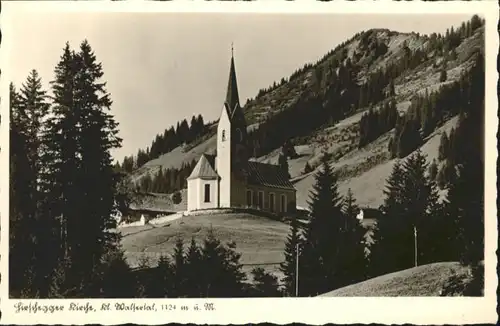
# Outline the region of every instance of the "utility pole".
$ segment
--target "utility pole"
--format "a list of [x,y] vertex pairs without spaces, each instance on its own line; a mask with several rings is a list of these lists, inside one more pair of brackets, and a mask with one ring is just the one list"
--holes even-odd
[[295,293],[296,297],[298,297],[298,293],[299,277],[299,245],[297,242],[296,247],[296,270],[295,277],[296,275]]
[[417,259],[418,255],[417,252],[418,254],[417,247],[417,230],[415,225],[414,227],[414,245],[415,261],[415,267],[419,266],[418,265],[418,261]]

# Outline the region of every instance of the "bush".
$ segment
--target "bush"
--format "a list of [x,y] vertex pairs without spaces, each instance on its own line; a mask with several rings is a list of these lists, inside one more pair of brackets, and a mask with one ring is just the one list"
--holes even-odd
[[182,200],[182,196],[180,192],[178,191],[176,191],[172,196],[172,200],[174,204],[180,204]]

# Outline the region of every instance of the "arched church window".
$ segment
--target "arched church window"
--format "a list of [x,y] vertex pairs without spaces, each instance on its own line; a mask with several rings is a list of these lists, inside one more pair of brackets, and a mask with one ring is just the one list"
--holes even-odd
[[222,141],[225,141],[226,140],[225,131],[226,130],[222,130]]

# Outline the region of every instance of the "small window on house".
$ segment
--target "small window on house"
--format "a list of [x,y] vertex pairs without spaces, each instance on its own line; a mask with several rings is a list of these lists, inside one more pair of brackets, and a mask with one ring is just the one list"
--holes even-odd
[[258,194],[258,206],[261,210],[262,209],[264,205],[263,206],[264,202],[264,193],[263,191],[259,191]]
[[226,139],[225,130],[222,130],[222,141],[225,141]]
[[204,202],[206,203],[210,202],[210,184],[205,184],[204,191]]
[[246,193],[247,206],[250,207],[251,207],[253,203],[252,204],[252,199],[253,195],[252,190],[247,190]]
[[284,213],[286,212],[286,195],[282,194],[281,197],[281,212]]

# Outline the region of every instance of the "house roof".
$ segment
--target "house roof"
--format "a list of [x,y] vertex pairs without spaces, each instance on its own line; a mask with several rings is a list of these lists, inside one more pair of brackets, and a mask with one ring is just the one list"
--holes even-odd
[[191,174],[187,179],[189,180],[198,178],[211,179],[216,179],[219,177],[215,170],[215,156],[206,154],[202,154],[198,162],[194,168]]
[[248,178],[248,183],[254,185],[260,185],[270,187],[280,188],[285,189],[295,190],[295,186],[291,183],[282,170],[278,165],[269,164],[252,161],[249,161],[248,164],[247,174]]

